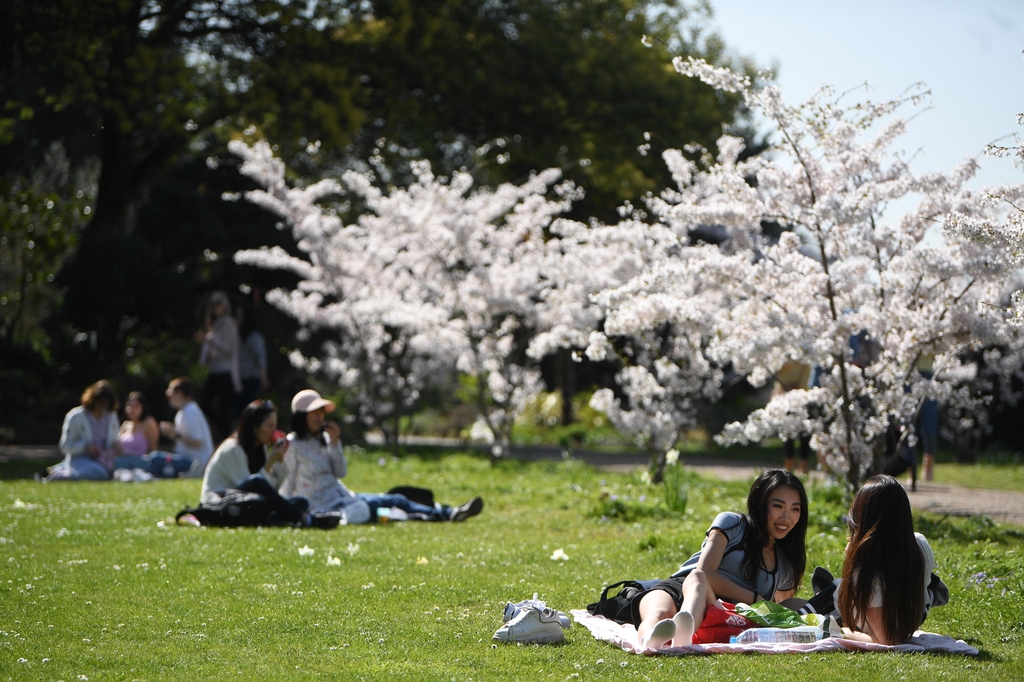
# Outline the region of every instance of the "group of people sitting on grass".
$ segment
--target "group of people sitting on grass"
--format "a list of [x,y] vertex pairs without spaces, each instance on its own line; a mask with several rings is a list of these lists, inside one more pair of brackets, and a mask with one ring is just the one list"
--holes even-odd
[[[375,521],[381,508],[398,510],[406,520],[463,521],[482,512],[483,500],[476,496],[458,507],[422,504],[398,493],[352,493],[341,480],[347,473],[347,462],[340,440],[340,426],[326,417],[336,406],[309,388],[298,393],[291,402],[291,434],[278,431],[278,409],[268,400],[255,400],[244,407],[236,430],[214,451],[211,433],[201,410],[193,400],[194,384],[188,377],[171,380],[166,394],[170,403],[178,411],[174,421],[158,423],[148,414],[143,394],[130,393],[125,405],[126,420],[121,424],[116,414],[120,404],[110,384],[99,380],[84,391],[80,406],[73,408],[65,418],[59,445],[65,460],[47,470],[45,481],[109,480],[119,472],[142,472],[148,477],[203,477],[201,501],[231,488],[256,493],[266,498],[278,522],[329,528],[343,522],[355,524]],[[157,450],[160,433],[176,443],[174,453]]]
[[699,551],[689,558],[672,577],[636,594],[630,602],[630,617],[642,644],[653,650],[671,645],[689,645],[707,612],[719,600],[752,604],[767,599],[804,613],[839,613],[848,638],[890,645],[905,643],[921,625],[931,607],[948,601],[948,591],[933,573],[936,565],[932,551],[924,536],[914,531],[909,499],[901,484],[889,475],[871,477],[858,492],[847,515],[849,534],[841,580],[835,580],[823,569],[816,569],[813,582],[817,593],[810,601],[793,597],[805,573],[808,500],[800,479],[788,471],[770,470],[757,477],[747,497],[747,513],[722,512],[715,518]]

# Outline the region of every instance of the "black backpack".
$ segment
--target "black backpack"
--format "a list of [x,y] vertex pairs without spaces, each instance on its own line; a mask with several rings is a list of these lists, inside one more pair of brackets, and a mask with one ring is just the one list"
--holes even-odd
[[[609,585],[603,589],[599,601],[588,605],[586,610],[593,615],[599,615],[621,624],[629,624],[633,622],[631,613],[632,602],[637,595],[648,590],[660,581],[656,579],[642,581],[626,580]],[[622,587],[615,596],[609,597],[608,592],[618,587]]]
[[200,506],[184,509],[177,514],[176,522],[180,524],[183,516],[191,514],[204,526],[220,526],[231,527],[267,525],[271,509],[266,499],[259,494],[235,489],[229,489],[224,491],[209,491]]

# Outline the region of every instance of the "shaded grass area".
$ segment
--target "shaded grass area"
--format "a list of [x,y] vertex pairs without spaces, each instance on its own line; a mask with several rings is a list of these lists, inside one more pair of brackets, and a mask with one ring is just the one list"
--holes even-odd
[[[415,523],[344,527],[328,532],[282,528],[229,530],[172,526],[172,514],[198,497],[199,482],[181,480],[134,484],[40,484],[30,480],[0,481],[0,596],[4,622],[0,627],[0,676],[18,679],[274,679],[347,678],[372,680],[761,679],[865,680],[1012,679],[1024,678],[1022,570],[1023,533],[985,520],[917,516],[918,527],[929,536],[953,602],[931,613],[926,628],[967,640],[984,652],[979,659],[937,655],[716,656],[700,658],[657,658],[630,655],[596,641],[578,625],[569,630],[565,646],[492,646],[490,637],[501,622],[503,604],[534,595],[565,612],[596,600],[602,586],[624,578],[664,577],[698,547],[709,522],[719,510],[743,510],[749,482],[721,482],[688,475],[686,513],[669,512],[661,501],[661,490],[644,485],[638,475],[601,472],[578,462],[502,462],[492,467],[483,457],[460,455],[395,458],[374,452],[352,454],[348,482],[360,490],[383,490],[400,483],[432,488],[440,501],[458,503],[477,493],[486,499],[484,514],[463,524]],[[809,565],[822,564],[838,572],[846,536],[839,490],[818,484],[810,489]],[[570,557],[564,562],[549,558],[559,547]],[[307,558],[297,551],[306,545],[316,552]],[[341,559],[341,566],[328,566],[328,556]]]
[[936,464],[934,480],[939,483],[975,488],[984,488],[1024,492],[1024,459],[1021,454],[997,450],[982,452],[976,462],[971,464],[961,464],[940,455],[938,464]]

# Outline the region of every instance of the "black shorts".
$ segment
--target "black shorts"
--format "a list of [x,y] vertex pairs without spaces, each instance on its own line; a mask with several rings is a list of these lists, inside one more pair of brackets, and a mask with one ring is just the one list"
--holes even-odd
[[683,601],[682,586],[686,576],[681,576],[667,579],[659,582],[650,588],[636,594],[630,602],[630,612],[632,623],[635,627],[639,627],[641,620],[639,612],[640,602],[646,595],[653,591],[658,590],[665,592],[671,596],[674,602],[677,611],[681,608]]

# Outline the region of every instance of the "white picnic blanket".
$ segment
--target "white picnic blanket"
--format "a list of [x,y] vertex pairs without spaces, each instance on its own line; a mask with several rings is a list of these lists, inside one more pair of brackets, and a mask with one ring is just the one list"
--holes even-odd
[[980,651],[961,640],[955,640],[951,637],[917,630],[906,644],[893,646],[862,642],[838,638],[829,638],[810,643],[700,644],[668,647],[658,650],[648,650],[640,646],[635,627],[630,624],[621,625],[602,616],[595,616],[584,610],[572,610],[571,614],[577,623],[588,629],[596,639],[607,642],[631,653],[654,655],[678,655],[757,652],[770,654],[789,653],[814,653],[835,651],[894,652],[923,652],[948,653],[977,656]]

